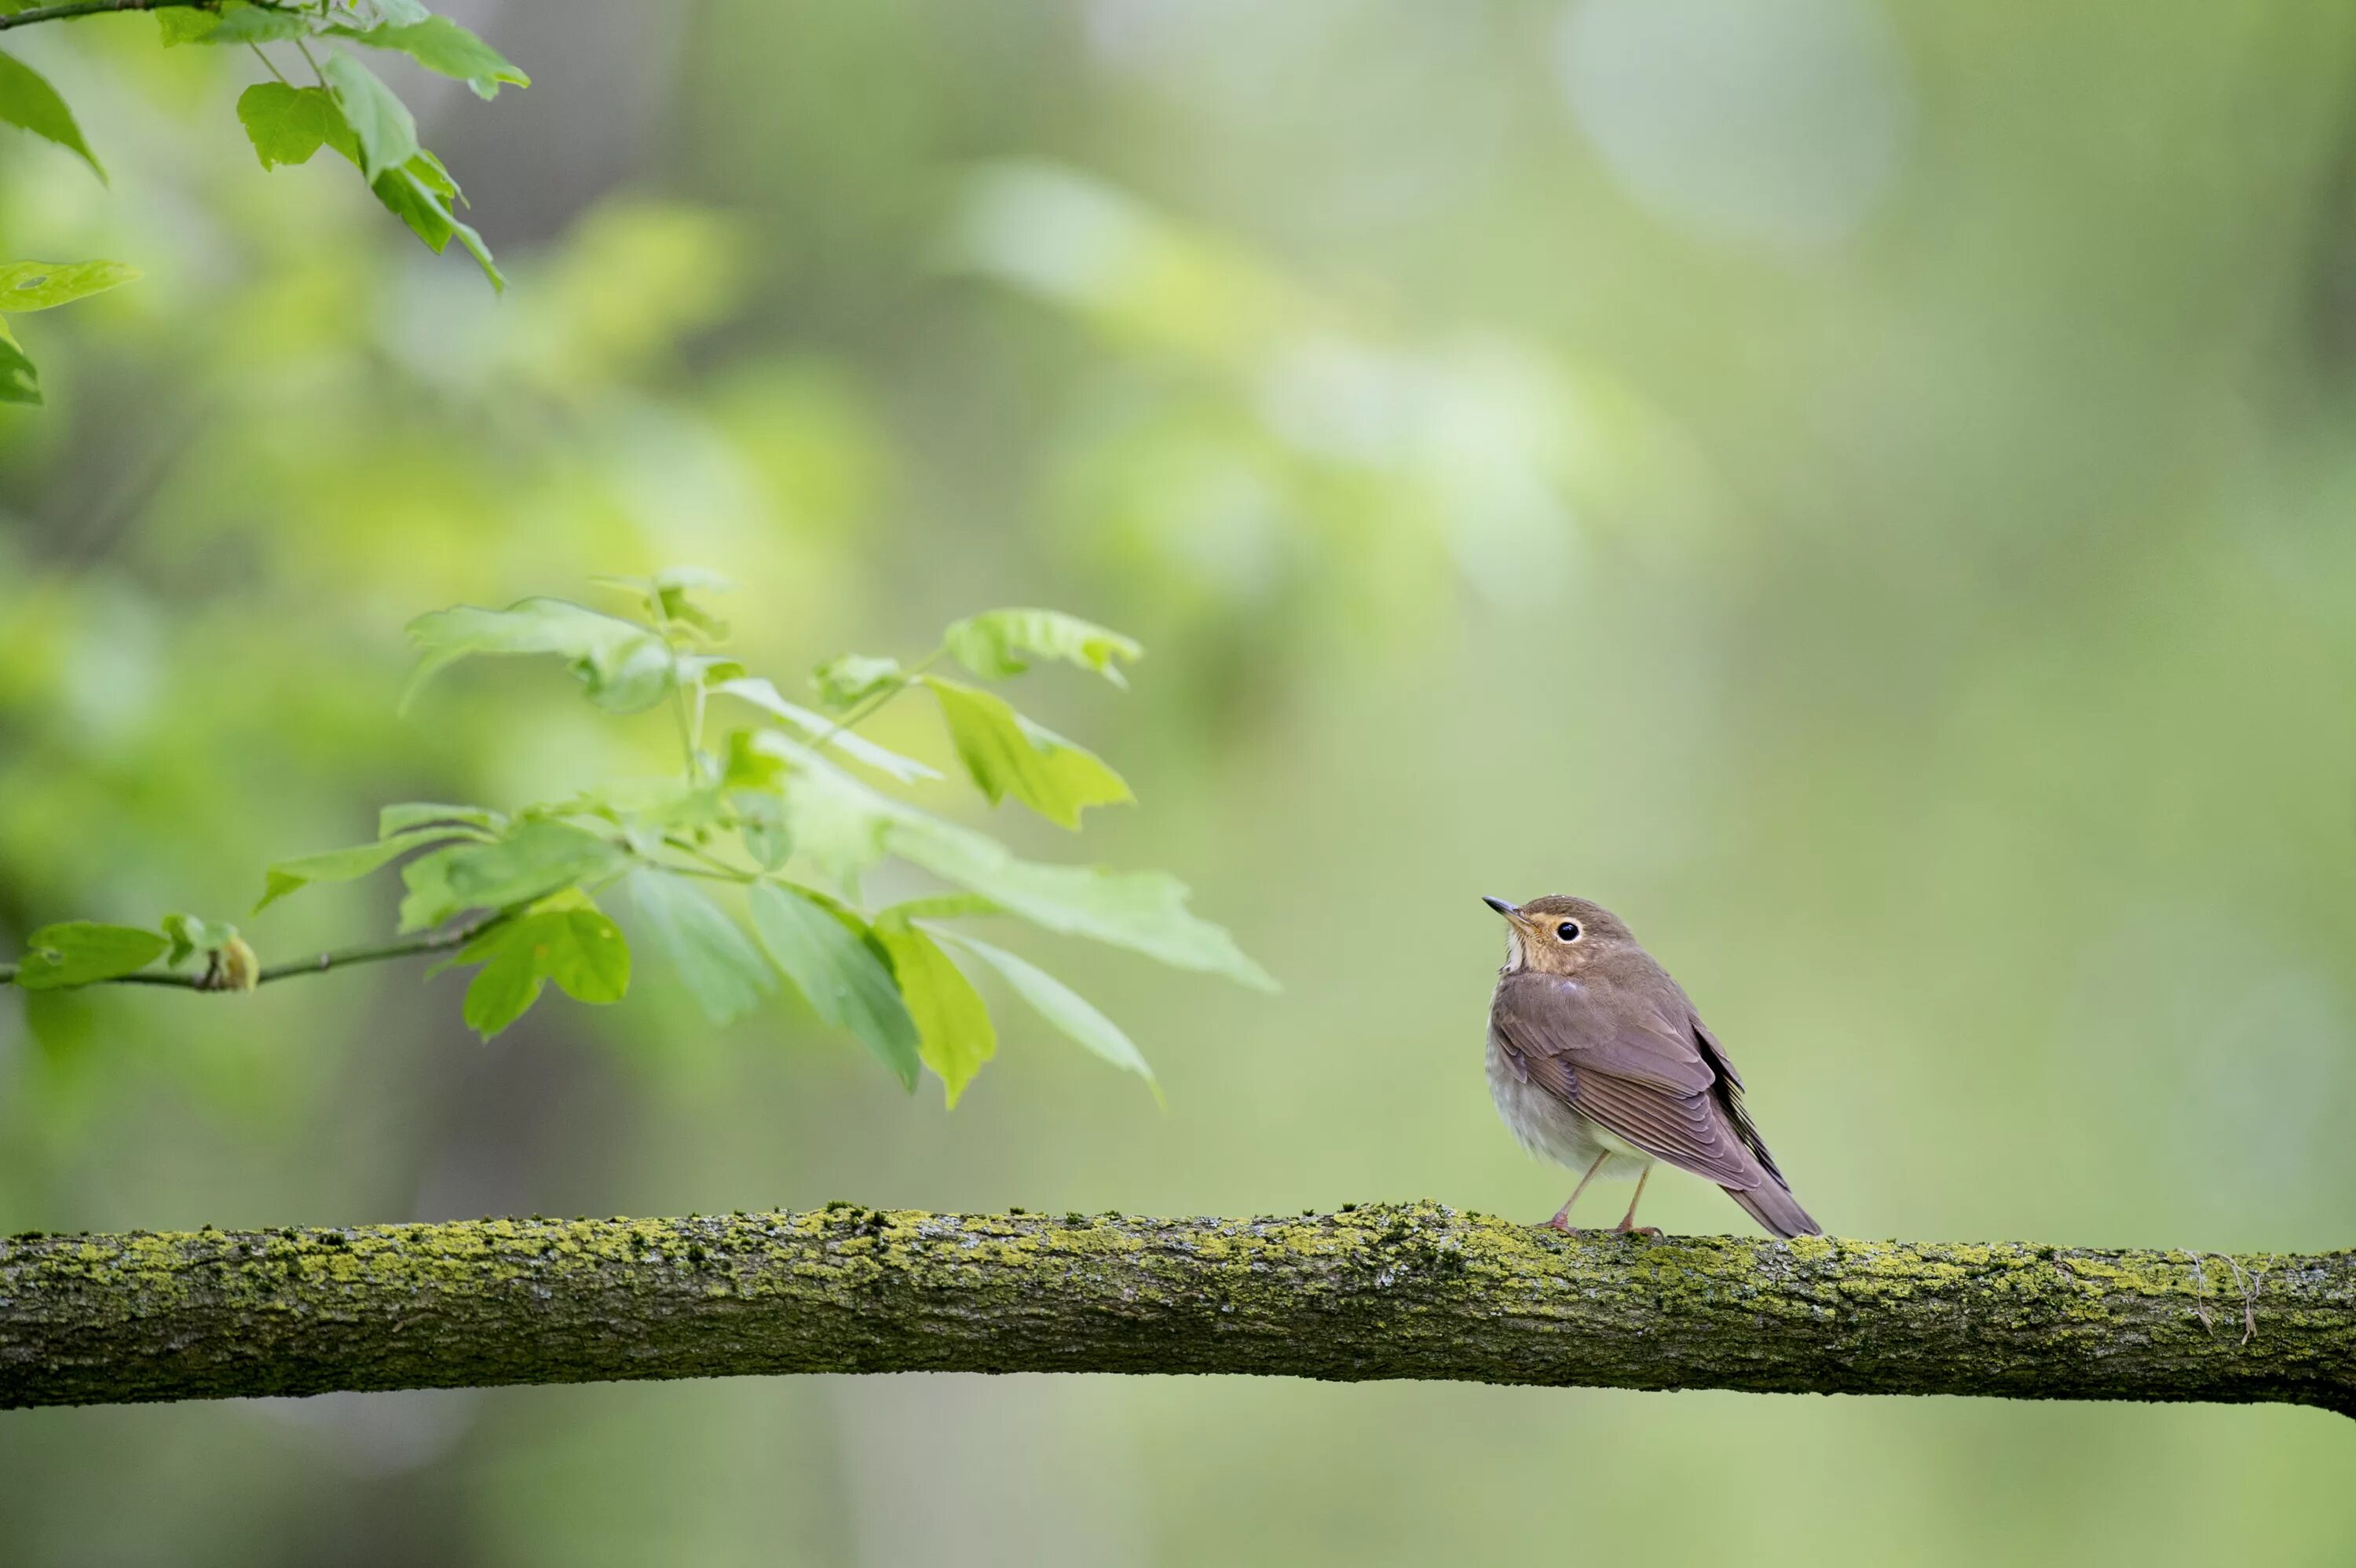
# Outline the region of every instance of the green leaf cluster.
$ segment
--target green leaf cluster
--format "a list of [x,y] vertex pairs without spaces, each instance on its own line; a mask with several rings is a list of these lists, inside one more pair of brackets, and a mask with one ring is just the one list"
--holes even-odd
[[[953,1104],[998,1050],[991,1008],[968,971],[993,980],[1090,1052],[1151,1081],[1144,1054],[1112,1019],[1033,962],[962,929],[969,919],[1012,919],[1264,987],[1272,984],[1222,929],[1190,912],[1186,888],[1168,876],[1023,859],[995,837],[893,792],[937,789],[947,782],[934,765],[880,745],[857,728],[905,692],[929,692],[969,784],[991,805],[1010,799],[1069,829],[1087,808],[1131,800],[1129,785],[1101,757],[1029,719],[1000,694],[930,672],[946,658],[982,679],[1006,679],[1036,662],[1063,661],[1114,679],[1140,650],[1119,634],[1050,610],[1001,610],[959,621],[919,660],[845,655],[813,672],[817,709],[787,700],[774,682],[716,653],[728,627],[707,602],[727,585],[709,572],[681,571],[599,581],[630,601],[623,611],[540,596],[498,609],[459,605],[418,617],[408,629],[420,656],[410,699],[430,677],[474,657],[542,656],[563,666],[593,705],[617,715],[670,707],[680,740],[680,770],[675,778],[608,782],[564,799],[501,811],[468,804],[406,803],[384,808],[375,841],[285,860],[267,869],[262,906],[315,883],[352,880],[399,865],[401,933],[454,932],[452,964],[476,967],[464,1004],[466,1023],[489,1039],[526,1014],[551,985],[581,1002],[612,1003],[629,987],[634,944],[650,944],[687,995],[715,1026],[753,1014],[789,987],[818,1019],[858,1040],[905,1087],[931,1071]],[[891,859],[937,882],[940,891],[868,912],[858,901],[862,879]],[[622,924],[601,906],[616,891],[627,896]]]
[[[162,42],[252,49],[276,79],[247,88],[237,101],[237,115],[264,170],[305,163],[324,146],[355,165],[379,201],[438,255],[455,240],[473,257],[496,290],[506,282],[480,232],[456,216],[466,198],[443,162],[420,144],[412,112],[354,49],[402,56],[430,71],[466,81],[481,98],[495,98],[502,85],[529,86],[529,78],[475,33],[413,0],[218,0],[204,5],[177,5],[156,11]],[[14,126],[77,155],[102,182],[106,173],[66,101],[48,80],[13,55],[0,51],[0,123]],[[37,371],[5,323],[5,312],[46,308],[46,304],[0,294],[0,402],[39,403]],[[98,270],[49,304],[112,286],[139,274],[122,263],[100,261],[42,269],[55,278],[82,268]],[[311,77],[307,86],[288,78],[287,67]],[[42,268],[42,264],[18,262],[10,269]]]

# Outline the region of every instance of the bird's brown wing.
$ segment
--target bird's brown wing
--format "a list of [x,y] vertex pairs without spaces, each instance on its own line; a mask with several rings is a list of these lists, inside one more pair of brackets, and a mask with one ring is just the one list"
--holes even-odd
[[1689,1007],[1679,991],[1673,998],[1684,1018],[1672,1019],[1662,1010],[1673,997],[1652,998],[1634,990],[1525,970],[1503,981],[1492,1016],[1506,1049],[1533,1081],[1629,1144],[1728,1188],[1751,1188],[1774,1177],[1738,1098],[1737,1082],[1691,1026]]
[[1718,1039],[1697,1016],[1688,1014],[1690,1029],[1704,1056],[1718,1073],[1719,1082],[1712,1092],[1732,1130],[1769,1175],[1788,1189],[1788,1186],[1743,1103],[1743,1083]]

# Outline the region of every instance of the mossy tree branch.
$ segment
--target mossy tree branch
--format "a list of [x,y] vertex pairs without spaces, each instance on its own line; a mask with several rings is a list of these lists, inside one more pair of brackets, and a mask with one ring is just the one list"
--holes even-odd
[[2356,1415],[2356,1253],[2227,1256],[2024,1245],[1568,1236],[1421,1203],[1258,1220],[939,1214],[855,1209],[645,1221],[511,1221],[271,1232],[20,1237],[0,1243],[0,1407],[731,1374],[933,1371],[1248,1373],[1336,1380],[1429,1379],[1527,1384],[2309,1404]]

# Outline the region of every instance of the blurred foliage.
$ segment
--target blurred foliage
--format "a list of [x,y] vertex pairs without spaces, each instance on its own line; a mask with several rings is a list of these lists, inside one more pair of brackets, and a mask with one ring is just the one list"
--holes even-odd
[[[265,73],[220,51],[155,48],[152,17],[35,29],[23,52],[64,93],[114,183],[29,137],[0,144],[0,227],[12,255],[134,257],[144,280],[40,318],[48,410],[0,412],[0,931],[240,907],[257,865],[373,831],[364,802],[531,799],[675,765],[675,726],[549,700],[549,672],[491,666],[393,718],[409,615],[700,560],[742,582],[730,653],[755,669],[805,669],[845,648],[917,647],[976,603],[1062,603],[1152,648],[1149,702],[1070,679],[1040,688],[1039,720],[1117,758],[1146,810],[1091,816],[1108,859],[1182,866],[1288,989],[1271,1001],[1043,936],[1019,956],[1070,977],[1152,1058],[1167,1109],[1070,1052],[1017,1050],[1023,1012],[955,1115],[905,1096],[820,1019],[712,1028],[659,965],[619,1009],[551,998],[487,1048],[461,1026],[463,982],[358,971],[212,1003],[143,992],[13,994],[0,1009],[0,1224],[57,1229],[862,1203],[1251,1212],[1414,1193],[1539,1220],[1568,1190],[1496,1126],[1477,1061],[1495,933],[1476,895],[1580,891],[1622,912],[1741,1055],[1762,1124],[1810,1208],[1838,1232],[2247,1248],[2346,1245],[2356,857],[2356,536],[2350,533],[2356,19],[2338,6],[1944,7],[1847,0],[1586,0],[1558,5],[1096,1],[1076,7],[701,2],[662,27],[620,0],[512,0],[461,15],[535,75],[487,115],[460,85],[387,71],[466,183],[513,284],[503,296],[403,240],[355,181],[254,165],[233,106]],[[915,1379],[599,1388],[15,1415],[0,1422],[13,1552],[33,1562],[1434,1562],[1579,1551],[1672,1561],[2342,1561],[2347,1424],[2301,1413],[1230,1383]],[[395,901],[361,882],[241,923],[262,952],[383,930]],[[1672,1229],[1734,1223],[1719,1193],[1666,1177],[1645,1198]],[[949,766],[921,704],[878,714],[877,744]],[[1033,859],[1061,833],[1006,810],[973,817]],[[869,891],[886,902],[932,891],[886,866]]]
[[[471,31],[413,0],[167,0],[152,9],[161,46],[193,44],[248,50],[274,79],[250,86],[239,97],[235,112],[263,169],[304,164],[326,145],[357,167],[377,198],[436,254],[455,239],[474,256],[495,290],[506,283],[477,229],[455,216],[466,199],[441,160],[419,144],[412,110],[359,56],[330,47],[337,39],[405,57],[425,70],[466,81],[480,98],[495,98],[502,85],[529,86],[529,79]],[[107,176],[64,98],[39,71],[12,55],[0,52],[0,123],[16,126],[79,155],[102,183]],[[0,263],[0,313],[39,311],[119,285],[140,272],[119,261]],[[0,403],[41,403],[37,370],[0,315]],[[108,6],[70,4],[52,10],[14,0],[0,6],[0,29],[80,21]],[[295,87],[270,51],[289,45],[313,85]]]

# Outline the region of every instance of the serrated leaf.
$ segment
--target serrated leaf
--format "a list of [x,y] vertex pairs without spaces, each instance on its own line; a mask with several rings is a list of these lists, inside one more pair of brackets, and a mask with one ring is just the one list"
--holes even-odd
[[698,890],[678,877],[643,869],[632,874],[630,885],[636,906],[705,1016],[716,1026],[750,1012],[775,986],[773,971],[739,926]]
[[119,261],[96,260],[68,263],[21,261],[0,263],[0,314],[23,314],[46,310],[121,286],[144,275],[138,268]]
[[224,948],[239,937],[238,928],[230,923],[208,922],[189,914],[176,912],[165,915],[160,926],[169,944],[166,964],[176,967],[197,951],[211,952]]
[[849,730],[837,731],[833,720],[783,699],[771,681],[765,677],[745,677],[726,680],[709,688],[715,694],[734,698],[796,726],[814,741],[824,736],[827,747],[905,784],[941,777],[936,769],[876,744]]
[[404,53],[429,70],[466,82],[482,99],[495,98],[501,83],[528,88],[530,79],[473,32],[444,16],[432,16],[403,25],[385,25],[364,30],[337,27],[329,30],[370,47]]
[[868,942],[863,922],[854,930],[855,914],[826,907],[799,891],[764,883],[752,888],[747,900],[760,944],[825,1021],[852,1032],[912,1091],[921,1061],[919,1034],[885,960]]
[[43,400],[39,388],[37,369],[8,327],[5,316],[0,316],[0,403],[39,405]]
[[563,657],[593,702],[614,712],[633,712],[652,706],[669,693],[675,676],[670,650],[661,638],[640,624],[554,598],[534,597],[498,612],[465,605],[431,613],[411,621],[406,631],[423,656],[403,700],[403,708],[426,680],[447,665],[467,656],[547,654]]
[[1006,979],[1010,987],[1055,1027],[1104,1060],[1142,1077],[1151,1085],[1155,1083],[1151,1069],[1130,1038],[1104,1014],[1058,979],[1015,955],[962,933],[943,932],[942,938],[983,960]]
[[252,85],[239,96],[237,114],[264,169],[282,165],[302,165],[324,145],[333,147],[357,165],[360,161],[358,144],[332,94],[320,88],[297,88],[286,83],[273,81]]
[[409,850],[459,836],[464,830],[455,827],[434,827],[399,832],[376,842],[281,861],[267,867],[265,892],[255,907],[256,913],[284,897],[313,882],[352,880],[371,873]]
[[401,930],[405,933],[429,928],[469,909],[501,909],[541,898],[567,887],[594,881],[617,872],[629,859],[626,851],[600,835],[563,823],[538,819],[524,823],[495,843],[458,843],[421,858],[403,869],[408,892],[401,906]]
[[385,805],[378,816],[380,839],[419,827],[435,824],[455,824],[495,834],[503,830],[507,822],[504,815],[486,807],[426,802],[409,802]]
[[372,186],[382,176],[407,164],[420,151],[413,116],[399,97],[356,58],[337,50],[320,66],[320,74],[359,144],[362,175]]
[[145,929],[89,922],[68,922],[38,928],[27,940],[27,949],[15,983],[27,990],[49,990],[102,981],[138,972],[166,952],[170,944],[162,933]]
[[944,633],[944,646],[969,671],[986,679],[1004,678],[1023,673],[1033,658],[1060,659],[1097,672],[1119,687],[1128,684],[1118,661],[1133,661],[1142,656],[1141,646],[1132,639],[1097,624],[1055,610],[1021,607],[994,610],[954,623]]
[[810,681],[824,706],[838,709],[851,708],[901,680],[901,667],[896,659],[859,655],[845,655],[815,667]]
[[953,1108],[967,1085],[996,1051],[997,1040],[986,1004],[958,967],[926,933],[902,921],[880,919],[873,930],[890,959],[895,982],[918,1032],[921,1061],[944,1082],[947,1104]]
[[974,782],[994,805],[1010,795],[1048,819],[1076,829],[1085,807],[1134,799],[1124,780],[1093,753],[1026,719],[995,694],[929,675],[921,678],[936,695],[958,751]]
[[0,53],[0,122],[15,125],[78,154],[104,182],[105,171],[85,141],[69,107],[45,77],[8,54]]

